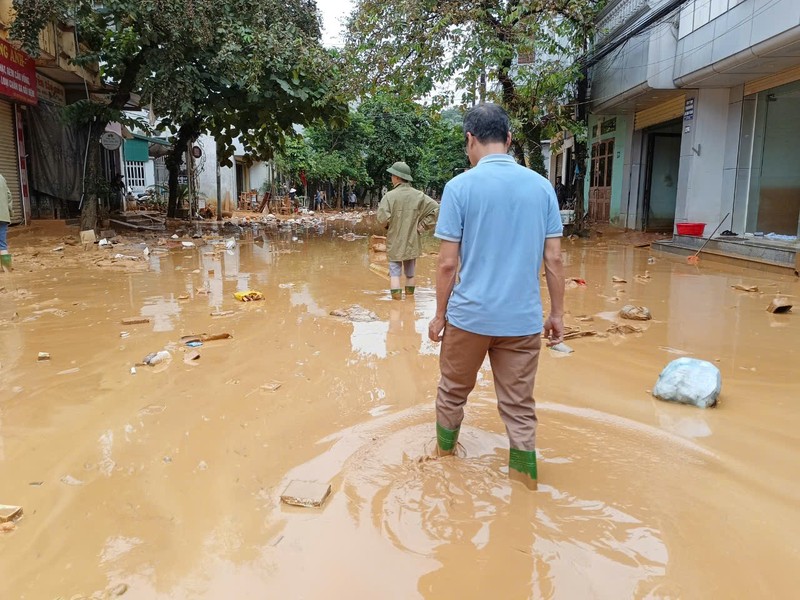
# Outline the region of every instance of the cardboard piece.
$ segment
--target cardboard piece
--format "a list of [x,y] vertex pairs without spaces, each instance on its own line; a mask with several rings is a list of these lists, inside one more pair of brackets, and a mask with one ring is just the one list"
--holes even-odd
[[150,323],[150,318],[146,317],[129,317],[128,318],[124,318],[120,321],[124,325],[145,324]]
[[771,313],[779,314],[788,312],[792,309],[792,305],[787,298],[781,297],[776,297],[769,305],[766,310]]
[[97,241],[96,234],[94,230],[85,230],[80,232],[80,237],[81,243],[85,245],[92,244]]
[[310,507],[321,507],[331,492],[331,488],[330,484],[292,480],[287,486],[280,498],[282,502],[293,506]]
[[23,509],[21,506],[9,505],[0,504],[0,523],[16,520],[21,517],[23,513]]

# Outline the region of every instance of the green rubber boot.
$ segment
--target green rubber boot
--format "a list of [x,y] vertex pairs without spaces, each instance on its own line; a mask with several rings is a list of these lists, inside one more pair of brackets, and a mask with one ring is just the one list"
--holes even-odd
[[391,296],[393,300],[402,300],[402,289],[391,289],[390,292],[391,292]]
[[406,295],[413,296],[415,292],[415,286],[406,286],[405,289]]
[[455,451],[460,428],[453,430],[446,429],[438,423],[436,424],[437,438],[437,444],[439,452],[439,455],[452,455]]
[[12,271],[12,254],[0,254],[0,268],[8,271]]
[[530,486],[531,483],[535,487],[537,480],[537,468],[536,455],[535,451],[528,451],[511,448],[509,455],[509,471],[511,476],[522,481]]

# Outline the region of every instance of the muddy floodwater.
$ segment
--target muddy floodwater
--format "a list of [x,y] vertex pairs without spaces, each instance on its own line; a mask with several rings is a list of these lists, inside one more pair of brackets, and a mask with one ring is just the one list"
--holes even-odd
[[[701,261],[697,267],[610,236],[564,242],[566,274],[587,282],[568,286],[566,325],[601,334],[570,340],[571,356],[544,350],[537,379],[539,492],[507,480],[507,439],[496,408],[491,372],[485,363],[467,410],[459,456],[426,461],[433,446],[438,350],[425,335],[434,309],[435,240],[426,240],[415,298],[392,302],[367,239],[342,239],[349,226],[332,224],[315,230],[246,230],[231,249],[198,238],[190,248],[154,245],[146,260],[97,261],[103,252],[142,254],[144,243],[121,250],[62,245],[62,236],[21,235],[10,238],[18,269],[0,276],[0,504],[22,505],[25,514],[13,531],[0,532],[0,599],[110,598],[145,599],[603,598],[796,598],[800,558],[800,311],[772,315],[764,309],[779,292],[800,304],[800,283],[786,275]],[[723,373],[719,407],[707,410],[658,402],[649,393],[664,365],[682,355],[713,361]],[[285,506],[279,496],[292,479],[330,483],[332,493],[321,509]],[[628,323],[642,331],[613,330],[619,308],[628,303],[649,307],[653,321]],[[181,342],[182,335],[232,334],[191,349]],[[153,366],[136,366],[146,355],[167,349],[172,359]],[[354,305],[367,309],[354,321],[328,313]],[[264,301],[241,303],[232,294],[251,289],[264,293]],[[148,323],[122,325],[130,317],[147,317]],[[759,287],[757,293],[732,289],[736,284]]]

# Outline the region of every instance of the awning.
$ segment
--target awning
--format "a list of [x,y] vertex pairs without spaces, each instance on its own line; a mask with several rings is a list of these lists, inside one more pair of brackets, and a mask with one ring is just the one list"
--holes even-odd
[[149,160],[149,144],[147,141],[139,139],[126,139],[124,142],[124,159],[128,162],[145,162]]

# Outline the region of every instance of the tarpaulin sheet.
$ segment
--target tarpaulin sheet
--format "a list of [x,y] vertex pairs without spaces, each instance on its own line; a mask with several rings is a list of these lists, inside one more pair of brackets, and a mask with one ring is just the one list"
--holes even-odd
[[31,188],[36,192],[64,200],[79,202],[81,197],[83,164],[87,140],[87,130],[74,125],[64,123],[61,118],[61,108],[41,101],[38,106],[28,107],[27,112],[29,116],[29,138],[26,142],[31,158],[31,168],[29,174]]

